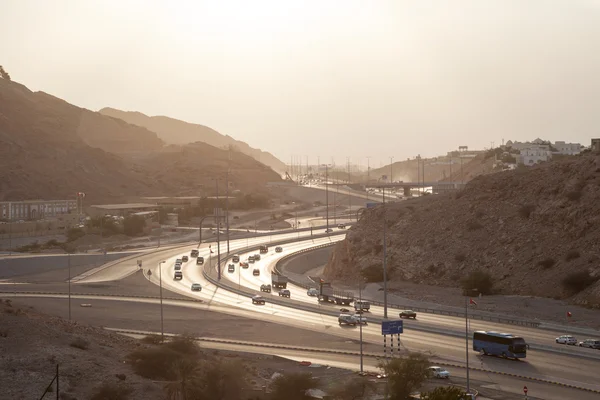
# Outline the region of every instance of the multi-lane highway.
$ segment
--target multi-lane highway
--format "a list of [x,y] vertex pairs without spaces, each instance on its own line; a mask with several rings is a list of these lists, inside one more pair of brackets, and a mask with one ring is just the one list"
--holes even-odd
[[[277,296],[277,290],[270,294],[263,294],[268,300],[264,306],[253,305],[248,296],[237,294],[226,288],[214,285],[203,275],[204,266],[196,265],[196,259],[192,258],[182,266],[183,280],[174,281],[173,276],[175,259],[189,253],[196,246],[190,245],[139,256],[143,261],[145,272],[143,276],[151,282],[157,284],[161,275],[164,288],[188,297],[202,299],[203,303],[188,303],[190,307],[199,307],[233,315],[246,316],[352,340],[358,340],[358,328],[338,326],[336,314],[339,308],[334,305],[319,304],[314,297],[307,296],[305,289],[290,284],[291,300],[281,299],[284,304],[275,304],[269,300],[270,296]],[[482,356],[471,352],[471,365],[490,371],[512,373],[532,378],[549,380],[591,389],[600,390],[599,376],[600,360],[592,358],[599,353],[590,349],[568,348],[554,344],[554,338],[561,332],[551,332],[539,329],[485,322],[472,320],[471,330],[480,329],[506,331],[522,335],[532,346],[525,361],[514,361]],[[277,260],[298,250],[341,240],[344,236],[344,231],[335,229],[329,237],[311,238],[310,231],[288,233],[252,238],[232,240],[230,246],[232,254],[237,252],[243,261],[256,251],[245,251],[263,243],[268,244],[287,240],[296,242],[282,245],[284,251],[276,253],[271,245],[268,253],[262,255],[261,260],[245,269],[236,264],[234,273],[227,272],[227,265],[230,261],[225,262],[221,282],[233,288],[258,289],[262,283],[270,283],[270,273]],[[464,364],[465,342],[461,332],[464,327],[464,319],[435,315],[420,314],[417,321],[405,321],[405,332],[402,336],[402,347],[407,350],[430,352],[438,362],[447,362],[459,365]],[[134,273],[139,267],[131,263],[117,263],[77,281],[83,283],[110,281]],[[365,343],[382,344],[379,324],[372,323],[362,328]],[[200,253],[209,263],[215,259],[217,253],[216,244],[212,244],[210,249],[206,244],[200,248]],[[372,321],[380,320],[383,315],[383,308],[373,306],[368,318]],[[200,283],[203,287],[201,292],[191,292],[191,283]],[[259,268],[259,276],[252,275],[253,268]],[[392,319],[396,315],[393,309],[389,309],[389,315]],[[224,256],[226,247],[222,242],[221,249]],[[554,396],[547,399],[558,399],[562,397]]]

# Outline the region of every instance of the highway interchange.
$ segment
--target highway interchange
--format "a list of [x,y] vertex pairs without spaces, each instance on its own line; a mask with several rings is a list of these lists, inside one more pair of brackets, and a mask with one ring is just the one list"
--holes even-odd
[[[182,267],[183,279],[175,281],[173,275],[175,259],[189,254],[194,244],[144,253],[122,262],[110,263],[72,281],[73,293],[82,292],[78,286],[128,279],[146,280],[158,286],[160,274],[166,297],[173,291],[183,298],[196,299],[200,301],[166,300],[165,305],[208,310],[245,318],[252,318],[267,322],[355,341],[358,337],[358,327],[339,327],[335,314],[339,311],[339,306],[318,303],[316,298],[307,296],[306,289],[288,284],[291,294],[290,300],[279,298],[275,288],[272,293],[261,293],[268,300],[264,306],[253,305],[248,295],[235,293],[232,289],[258,290],[262,283],[270,283],[270,273],[278,260],[297,251],[342,240],[345,236],[344,231],[336,229],[327,237],[315,229],[314,234],[322,237],[311,237],[311,231],[279,233],[274,231],[272,235],[232,240],[230,244],[231,254],[239,254],[242,261],[259,251],[253,249],[261,244],[269,244],[269,250],[259,261],[245,269],[235,262],[235,272],[227,273],[227,265],[232,261],[224,261],[221,283],[217,287],[207,279],[204,266],[196,265],[196,258],[191,258]],[[488,378],[515,393],[522,389],[519,382],[533,378],[600,391],[600,352],[589,349],[572,348],[554,344],[554,338],[562,333],[533,328],[473,320],[469,323],[471,330],[493,330],[518,334],[524,337],[531,346],[526,361],[514,361],[482,356],[470,351],[471,366],[481,370],[473,374],[508,373],[520,375],[520,378],[496,374]],[[465,360],[464,319],[453,317],[420,313],[417,321],[406,321],[401,345],[404,350],[429,352],[435,362],[456,365],[451,370],[453,376],[463,376]],[[574,398],[581,399],[600,398],[599,393],[567,388],[529,380],[529,386],[540,393],[531,392],[531,398],[556,399]],[[370,348],[382,346],[381,327],[376,322],[383,317],[383,307],[372,306],[367,318],[371,323],[363,328],[363,340]],[[358,357],[321,354],[316,358],[313,353],[309,359],[335,365],[358,369]],[[200,254],[210,264],[217,256],[216,243],[201,245]],[[143,303],[150,307],[156,307],[157,298],[121,298],[117,300]],[[283,356],[302,358],[309,357],[301,352],[295,355],[288,349]],[[287,241],[281,253],[275,253],[275,243]],[[191,292],[191,283],[201,283],[201,292]],[[375,367],[376,360],[369,358],[364,360],[366,366]],[[389,318],[397,318],[397,310],[388,308]],[[137,259],[143,260],[143,274],[138,272]],[[221,254],[224,258],[227,248],[225,243],[221,241]],[[252,274],[253,268],[261,269],[259,277]],[[277,305],[270,301],[272,296],[277,297]],[[304,347],[308,343],[289,343]],[[34,290],[30,288],[22,288],[19,284],[19,290]],[[95,295],[86,298],[102,299]],[[512,378],[516,385],[508,385]],[[564,397],[567,392],[572,393],[571,397]],[[125,285],[122,295],[127,295]],[[115,300],[108,295],[105,300]],[[87,296],[76,296],[83,299]]]

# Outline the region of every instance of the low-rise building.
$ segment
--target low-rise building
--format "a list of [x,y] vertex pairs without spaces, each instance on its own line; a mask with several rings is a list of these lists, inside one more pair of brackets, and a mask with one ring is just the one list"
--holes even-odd
[[61,215],[75,213],[77,212],[77,199],[71,200],[28,200],[18,201],[0,202],[0,215],[3,220],[14,221],[25,220],[23,221],[55,218]]
[[531,144],[530,146],[520,150],[519,163],[527,166],[534,165],[538,163],[547,161],[552,158],[552,153],[549,145],[544,144],[540,145]]
[[581,153],[581,151],[582,147],[580,143],[567,143],[563,141],[556,141],[553,145],[553,146],[558,154],[567,155],[576,155]]
[[600,138],[595,138],[591,139],[591,150],[594,152],[600,153]]

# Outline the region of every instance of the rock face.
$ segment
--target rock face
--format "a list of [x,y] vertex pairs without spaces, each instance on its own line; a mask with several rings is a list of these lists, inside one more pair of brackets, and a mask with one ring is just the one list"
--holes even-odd
[[31,91],[19,83],[0,79],[0,201],[31,199],[52,199],[73,198],[77,192],[85,192],[88,204],[125,201],[138,196],[152,196],[203,195],[210,194],[214,183],[211,178],[225,178],[227,167],[231,169],[229,179],[235,189],[254,191],[264,190],[265,182],[282,180],[278,173],[247,155],[237,152],[232,153],[230,162],[228,152],[201,142],[183,146],[168,146],[154,133],[145,128],[75,106],[46,93]]
[[[533,167],[478,177],[471,181],[463,191],[450,195],[429,196],[385,205],[387,232],[387,257],[391,280],[407,280],[443,286],[460,286],[462,279],[474,270],[483,270],[492,276],[495,290],[501,293],[567,298],[581,304],[600,307],[600,162],[597,155],[588,154],[542,164]],[[355,280],[359,270],[367,268],[376,269],[382,266],[384,208],[380,206],[375,209],[366,210],[358,224],[349,230],[346,239],[337,246],[325,270],[325,274],[330,280]]]

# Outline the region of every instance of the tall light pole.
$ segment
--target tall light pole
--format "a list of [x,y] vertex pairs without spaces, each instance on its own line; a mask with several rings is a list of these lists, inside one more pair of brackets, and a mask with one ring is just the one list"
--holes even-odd
[[385,187],[383,187],[383,231],[383,269],[384,291],[384,314],[383,318],[386,319],[388,318],[387,305],[387,236],[387,225],[385,215],[386,217],[385,194]]
[[164,328],[163,309],[163,305],[162,284],[162,270],[161,265],[167,261],[162,261],[158,263],[159,273],[159,277],[160,297],[160,308],[161,328],[161,342],[164,343]]
[[366,197],[367,195],[367,203],[369,199],[369,194],[368,187],[370,180],[370,156],[368,156],[367,159],[367,183],[365,186],[365,188],[367,192]]
[[395,157],[390,157],[390,183],[393,183],[393,158]]
[[71,269],[70,254],[70,250],[71,249],[67,250],[68,268],[68,309],[69,321],[71,321]]
[[229,254],[230,250],[230,241],[229,218],[229,211],[228,206],[229,200],[229,180],[228,182],[231,157],[231,152],[229,148],[228,157],[228,164],[226,174],[226,216],[225,214],[226,220],[226,227],[227,249],[227,254]]
[[[364,373],[363,366],[363,344],[362,319],[360,325],[359,323],[360,331],[360,373],[362,374]],[[362,289],[363,279],[364,278],[360,277],[359,282],[359,301],[362,305]],[[362,318],[362,314],[359,314],[361,318]]]
[[329,211],[328,192],[328,166],[329,165],[325,164],[326,172],[325,180],[326,190],[326,232],[330,231],[329,230]]
[[221,227],[220,224],[221,216],[219,204],[220,204],[219,194],[218,179],[215,179],[216,185],[217,208],[217,213],[216,217],[217,223],[217,264],[218,276],[218,280],[221,280],[220,255],[220,231]]
[[[349,185],[351,183],[350,164],[350,159],[351,158],[347,157],[347,163],[348,177],[348,181]],[[348,198],[349,196],[349,212],[351,212],[352,202],[351,200],[352,198],[349,191]]]
[[[465,332],[466,354],[466,367],[467,389],[467,394],[470,394],[470,381],[469,358],[469,333],[468,314],[469,296],[465,295]],[[472,292],[476,292],[479,290],[476,288],[469,290]]]

